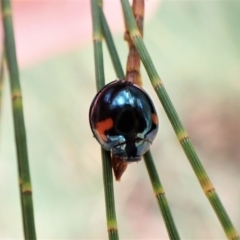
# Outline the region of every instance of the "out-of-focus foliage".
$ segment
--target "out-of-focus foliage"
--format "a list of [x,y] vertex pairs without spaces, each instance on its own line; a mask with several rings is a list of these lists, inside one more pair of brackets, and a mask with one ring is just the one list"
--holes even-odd
[[[240,17],[240,2],[234,1],[163,1],[158,11],[145,25],[144,39],[156,67],[176,108],[225,207],[237,229],[240,230],[240,215],[239,210],[240,192],[239,188],[240,152],[239,148],[240,132],[240,31],[239,27]],[[47,238],[76,239],[107,238],[101,162],[99,145],[93,138],[88,122],[88,109],[96,90],[94,78],[93,52],[91,42],[87,47],[56,56],[21,71],[21,77],[32,181],[37,233],[39,239]],[[147,78],[146,72],[142,69],[144,86],[152,97],[159,115],[160,123],[159,135],[152,145],[152,152],[173,213],[178,230],[183,239],[219,239],[225,236],[217,219],[203,193],[178,143],[162,108]],[[121,239],[159,239],[168,238],[143,162],[129,166],[120,183],[115,184],[116,208]],[[22,238],[19,195],[17,183],[16,156],[13,133],[13,125],[10,107],[9,86],[5,84],[2,108],[0,157],[0,187],[1,195],[0,238]],[[126,63],[127,47],[122,35],[118,34],[115,39],[123,65]],[[105,60],[106,80],[111,81],[116,78],[107,51],[105,51]]]

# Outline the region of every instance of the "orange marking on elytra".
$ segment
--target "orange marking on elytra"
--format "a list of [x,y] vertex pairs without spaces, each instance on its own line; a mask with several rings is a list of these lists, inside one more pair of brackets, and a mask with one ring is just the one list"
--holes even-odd
[[113,120],[110,118],[107,119],[97,123],[96,128],[96,129],[98,132],[101,138],[105,141],[107,141],[107,139],[105,135],[105,131],[110,129],[111,127],[112,129],[113,124]]
[[158,125],[158,118],[156,114],[152,114],[152,120],[155,125]]

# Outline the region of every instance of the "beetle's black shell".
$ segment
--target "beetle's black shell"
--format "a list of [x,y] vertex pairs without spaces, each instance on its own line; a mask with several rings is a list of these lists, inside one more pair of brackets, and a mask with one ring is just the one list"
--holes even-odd
[[120,157],[124,161],[131,162],[140,160],[143,154],[149,149],[150,145],[155,137],[158,129],[158,120],[156,111],[150,98],[145,91],[133,83],[121,80],[115,80],[102,88],[94,98],[90,107],[89,115],[90,125],[94,135],[98,141],[105,150],[111,150],[113,155]]

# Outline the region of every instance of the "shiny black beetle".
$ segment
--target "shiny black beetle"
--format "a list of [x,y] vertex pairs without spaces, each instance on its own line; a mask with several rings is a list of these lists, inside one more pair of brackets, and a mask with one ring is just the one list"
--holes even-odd
[[141,160],[142,155],[149,149],[150,145],[155,137],[158,130],[158,117],[154,106],[148,94],[141,88],[130,82],[122,80],[115,80],[102,88],[96,95],[91,104],[89,114],[90,126],[95,137],[104,149],[111,152],[112,156],[116,156],[123,161],[128,163]]

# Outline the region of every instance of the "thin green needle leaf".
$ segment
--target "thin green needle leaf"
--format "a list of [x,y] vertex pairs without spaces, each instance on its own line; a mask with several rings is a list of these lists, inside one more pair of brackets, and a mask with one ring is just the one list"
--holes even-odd
[[144,44],[140,34],[137,27],[135,20],[130,7],[128,0],[121,0],[123,10],[126,23],[131,37],[145,67],[150,79],[153,86],[160,100],[171,123],[179,141],[201,185],[203,190],[211,204],[225,232],[226,236],[230,239],[235,240],[240,238],[221,202],[210,180],[197,155],[187,133],[186,132],[171,101],[159,76],[155,68],[148,52]]
[[[104,187],[105,196],[106,214],[107,220],[108,236],[110,240],[119,240],[118,234],[117,219],[116,220],[115,205],[114,197],[113,180],[111,164],[110,153],[101,148],[102,156],[103,175]],[[102,3],[101,1],[91,0],[92,15],[93,31],[94,53],[95,69],[95,73],[97,89],[99,91],[105,84],[104,70],[103,65],[102,42],[101,14],[101,9]]]
[[99,1],[93,0],[91,1],[92,11],[92,16],[93,30],[93,34],[94,54],[95,72],[95,76],[97,89],[98,92],[105,84],[105,80],[103,64],[102,44],[102,31],[100,21],[100,15],[98,3],[99,5],[103,4]]
[[[156,197],[161,211],[168,231],[171,240],[172,239],[180,239],[179,235],[175,226],[167,200],[164,191],[163,186],[162,186],[152,157],[150,151],[148,151],[144,156],[146,166],[153,188]],[[114,55],[118,56],[117,52],[116,50],[112,51],[110,50],[112,49],[116,49],[114,43],[112,39],[111,40],[107,39],[112,35],[108,34],[111,33],[105,34],[105,30],[104,32],[106,41],[110,55]],[[122,67],[120,61],[112,61],[113,63],[116,74],[122,79],[124,78],[123,68]],[[102,25],[103,23],[105,29],[109,29],[108,25],[106,21],[102,21]],[[109,42],[111,42],[111,44],[109,47]],[[104,17],[104,14],[101,16]]]
[[101,11],[101,16],[103,32],[107,45],[110,56],[113,63],[113,66],[117,75],[118,78],[120,79],[124,79],[124,74],[123,69],[122,69],[120,60],[118,56],[117,52],[112,36],[108,25],[104,14],[103,13],[102,9]]
[[102,158],[103,173],[104,179],[103,177],[104,183],[104,187],[106,203],[106,208],[107,222],[109,239],[112,240],[117,240],[119,239],[118,234],[118,228],[117,223],[115,210],[115,206],[113,182],[112,170],[111,163],[111,159],[110,152],[102,149],[101,148]]
[[156,197],[166,225],[169,236],[170,239],[174,239],[175,240],[180,239],[177,229],[173,220],[171,212],[166,198],[164,190],[159,178],[150,150],[144,155],[144,159],[146,167],[148,171],[149,176],[151,180],[152,186]]
[[19,180],[22,211],[25,239],[36,239],[35,227],[34,222],[34,216],[32,196],[32,188],[30,178],[30,173],[28,159],[27,148],[27,144],[24,120],[23,111],[23,107],[22,96],[19,77],[15,46],[12,18],[12,14],[10,2],[9,0],[1,0],[2,11],[5,40],[5,50],[7,65],[9,71],[10,77],[10,82],[12,98],[12,106],[14,122],[15,137],[16,141],[18,164]]
[[3,83],[4,77],[4,49],[3,51],[0,62],[0,124],[1,122],[1,113],[2,107],[1,109],[2,105],[2,99],[3,85],[4,81]]

